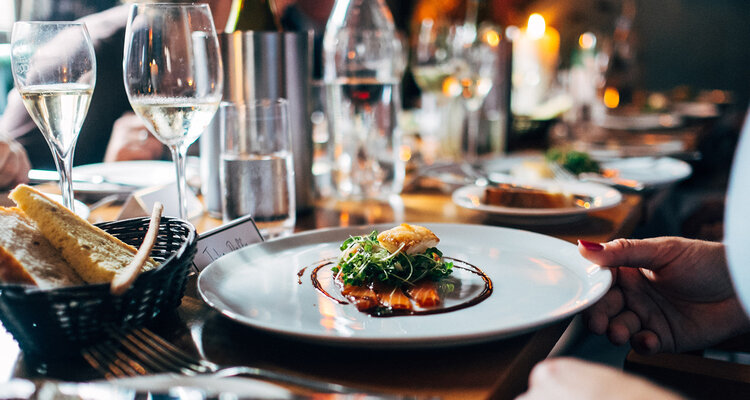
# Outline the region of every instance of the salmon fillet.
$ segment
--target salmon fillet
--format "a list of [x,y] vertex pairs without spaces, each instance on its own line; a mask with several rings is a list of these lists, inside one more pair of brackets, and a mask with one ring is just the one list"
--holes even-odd
[[411,298],[415,301],[418,306],[424,308],[434,307],[439,305],[441,301],[437,288],[436,282],[429,280],[422,280],[407,289],[407,292]]

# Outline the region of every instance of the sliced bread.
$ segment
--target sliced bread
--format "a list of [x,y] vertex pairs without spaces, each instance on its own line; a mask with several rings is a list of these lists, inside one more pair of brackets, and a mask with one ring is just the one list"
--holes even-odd
[[[11,192],[10,196],[29,218],[35,222],[38,228],[54,247],[59,251],[70,266],[88,283],[106,283],[111,281],[116,273],[125,267],[134,257],[136,249],[86,221],[69,210],[36,190],[26,185],[20,185]],[[141,271],[153,269],[158,264],[150,258]]]
[[1,207],[0,212],[0,282],[36,285],[42,288],[51,288],[65,286],[81,285],[85,282],[65,261],[58,250],[54,248],[20,209]]

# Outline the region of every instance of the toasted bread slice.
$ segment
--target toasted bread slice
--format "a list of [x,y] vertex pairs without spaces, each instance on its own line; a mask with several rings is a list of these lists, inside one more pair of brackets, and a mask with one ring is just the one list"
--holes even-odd
[[34,285],[45,288],[80,285],[85,283],[80,276],[66,263],[59,251],[55,249],[19,208],[2,208],[0,210],[0,282]]
[[[59,251],[70,266],[88,283],[103,283],[110,282],[116,273],[125,267],[134,257],[136,249],[84,220],[66,208],[34,189],[26,185],[19,185],[10,193],[10,197],[14,200],[27,216],[35,222],[38,228],[54,247]],[[141,271],[153,269],[158,264],[150,258]]]

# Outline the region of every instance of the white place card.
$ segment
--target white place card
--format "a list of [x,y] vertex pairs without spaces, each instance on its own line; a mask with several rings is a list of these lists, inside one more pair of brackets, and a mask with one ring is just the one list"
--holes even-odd
[[245,216],[213,229],[200,235],[197,245],[197,252],[193,262],[193,267],[197,273],[201,271],[212,262],[225,254],[234,251],[251,244],[262,242],[263,238],[256,226],[251,216]]
[[[150,216],[153,205],[157,202],[164,204],[164,215],[178,217],[179,215],[179,205],[177,189],[177,184],[175,182],[167,185],[142,189],[134,192],[126,201],[117,219],[119,220],[144,216]],[[188,219],[194,218],[201,215],[204,211],[202,204],[192,190],[186,190]]]

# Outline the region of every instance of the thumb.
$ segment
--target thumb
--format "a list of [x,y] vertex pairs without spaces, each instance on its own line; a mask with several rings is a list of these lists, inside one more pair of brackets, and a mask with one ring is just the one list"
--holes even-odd
[[642,268],[656,271],[674,259],[676,250],[679,246],[680,238],[664,237],[641,240],[633,239],[618,239],[605,243],[600,244],[579,240],[578,245],[579,251],[583,257],[597,264],[607,267],[618,267],[623,266],[635,268]]

